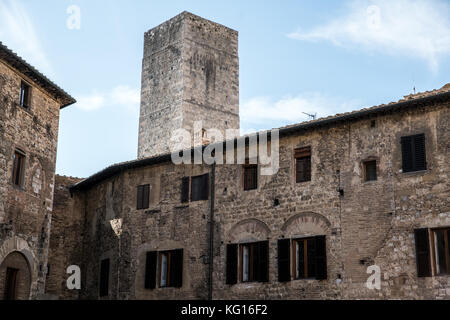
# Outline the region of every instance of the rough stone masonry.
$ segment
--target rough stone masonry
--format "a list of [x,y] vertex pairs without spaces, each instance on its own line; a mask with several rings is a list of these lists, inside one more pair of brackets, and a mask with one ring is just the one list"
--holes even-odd
[[[72,186],[66,183],[66,205],[61,200],[57,214],[70,216],[77,226],[71,239],[79,239],[67,246],[64,268],[69,264],[81,265],[83,287],[77,298],[90,299],[450,299],[450,282],[445,263],[449,258],[449,242],[443,236],[449,234],[450,221],[449,164],[450,159],[449,112],[450,85],[445,85],[442,89],[409,96],[397,102],[280,128],[280,170],[273,176],[260,175],[261,166],[241,165],[173,165],[167,146],[172,129],[183,127],[190,129],[194,118],[221,129],[238,124],[238,77],[237,32],[183,11],[183,13],[146,33],[142,78],[142,97],[139,142],[139,159],[114,165]],[[379,266],[380,289],[369,289],[366,285],[369,266]],[[118,235],[111,226],[111,220],[122,222],[122,232]],[[57,294],[64,298],[70,295],[63,284]]]

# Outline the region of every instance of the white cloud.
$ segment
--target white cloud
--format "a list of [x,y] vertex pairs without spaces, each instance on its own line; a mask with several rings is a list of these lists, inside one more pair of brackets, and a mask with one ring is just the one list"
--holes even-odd
[[120,85],[115,87],[110,91],[101,93],[96,91],[90,94],[77,96],[78,101],[76,104],[77,107],[85,111],[90,111],[97,110],[104,107],[115,106],[123,107],[134,113],[137,113],[139,109],[140,99],[140,90],[129,87],[129,86]]
[[240,114],[242,126],[242,133],[248,133],[263,129],[272,129],[270,128],[306,121],[312,119],[307,114],[316,115],[318,118],[342,112],[358,109],[359,101],[347,101],[337,98],[333,98],[325,96],[319,93],[307,93],[295,96],[288,96],[276,101],[268,97],[256,97],[244,102],[241,106],[240,110]]
[[52,75],[53,73],[50,63],[47,58],[36,33],[36,29],[33,24],[32,20],[24,6],[17,0],[0,0],[0,40],[7,46],[34,66],[39,70],[48,75]]
[[373,1],[357,0],[350,3],[346,14],[336,18],[323,25],[314,28],[308,31],[299,30],[288,35],[290,38],[309,41],[327,40],[336,45],[351,48],[362,49],[372,52],[379,52],[393,55],[414,57],[426,60],[433,71],[437,71],[440,59],[450,54],[450,5],[439,0],[379,0]]

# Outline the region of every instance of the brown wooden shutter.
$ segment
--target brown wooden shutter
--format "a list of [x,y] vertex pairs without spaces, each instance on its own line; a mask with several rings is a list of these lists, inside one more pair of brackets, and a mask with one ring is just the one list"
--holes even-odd
[[284,282],[291,281],[291,275],[290,268],[291,270],[290,261],[290,239],[281,239],[279,240],[278,241],[278,281],[280,282]]
[[101,261],[100,272],[100,276],[99,295],[100,297],[104,297],[109,295],[109,283],[110,263],[110,259],[106,259]]
[[326,244],[326,237],[324,236],[317,236],[319,237],[315,237],[315,256],[315,274],[316,279],[321,280],[323,280],[327,279],[327,265]]
[[228,244],[227,246],[226,259],[227,257],[226,264],[226,284],[231,285],[236,284],[237,282],[237,271],[238,245],[236,244]]
[[425,229],[415,229],[415,239],[416,255],[417,273],[418,277],[430,277],[431,275],[430,251],[429,238],[428,229],[424,228]]
[[179,249],[171,252],[170,267],[170,286],[177,288],[178,288],[182,287],[183,277],[183,249]]
[[189,186],[190,178],[188,177],[184,177],[183,179],[182,177],[181,190],[181,202],[184,203],[189,202]]
[[156,287],[156,283],[157,261],[157,254],[156,250],[151,252],[147,252],[146,257],[145,279],[145,289],[155,289]]
[[311,147],[306,147],[304,148],[300,148],[295,150],[294,153],[294,157],[296,160],[296,182],[299,183],[304,182],[311,181]]
[[143,186],[138,186],[137,189],[137,210],[141,210],[143,205]]
[[142,209],[147,209],[149,208],[150,192],[150,185],[144,185],[142,188],[142,194],[143,192],[142,199]]
[[297,256],[297,251],[296,254],[296,267],[299,271],[298,274],[298,278],[300,279],[305,278],[305,258],[304,260],[305,252],[305,247],[304,240],[301,240],[296,243],[299,252]]
[[257,189],[258,184],[258,166],[256,165],[244,165],[243,170],[244,168],[244,190],[252,190]]
[[268,241],[264,241],[256,244],[255,243],[256,246],[254,250],[256,254],[254,264],[256,270],[255,275],[256,275],[255,280],[259,282],[268,282],[268,264],[269,254],[268,249],[269,245]]

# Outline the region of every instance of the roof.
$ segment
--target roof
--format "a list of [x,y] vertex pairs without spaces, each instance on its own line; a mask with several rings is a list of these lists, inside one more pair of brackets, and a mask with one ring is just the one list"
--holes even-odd
[[66,92],[50,80],[44,75],[11,50],[0,41],[0,59],[4,61],[11,66],[20,72],[39,85],[58,101],[60,101],[61,109],[75,103],[77,101]]
[[[352,121],[391,112],[401,112],[409,109],[431,104],[450,101],[450,84],[446,84],[443,88],[413,95],[406,96],[401,100],[387,104],[372,107],[318,119],[278,128],[280,137],[302,132],[325,126],[334,125],[344,122]],[[112,165],[97,173],[81,181],[70,188],[71,192],[86,189],[121,172],[131,169],[153,165],[171,161],[171,154],[164,154],[164,155],[124,162]],[[249,136],[244,136],[247,142]],[[270,130],[267,130],[270,136]],[[190,149],[191,152],[195,149]]]

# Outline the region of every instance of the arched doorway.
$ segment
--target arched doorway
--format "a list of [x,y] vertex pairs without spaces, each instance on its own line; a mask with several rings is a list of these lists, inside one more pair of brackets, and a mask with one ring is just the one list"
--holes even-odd
[[0,300],[29,300],[31,281],[31,272],[27,260],[23,254],[17,251],[14,251],[7,256],[0,265]]

